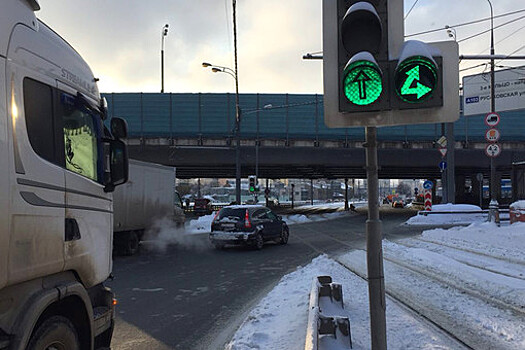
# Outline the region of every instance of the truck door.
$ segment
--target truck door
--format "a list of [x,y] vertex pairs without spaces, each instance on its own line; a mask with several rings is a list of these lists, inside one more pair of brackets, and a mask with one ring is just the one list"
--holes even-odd
[[[8,281],[13,283],[61,271],[64,266],[64,250],[65,180],[58,149],[59,140],[55,137],[56,125],[53,112],[54,102],[53,80],[41,73],[51,69],[51,64],[21,46],[31,44],[32,40],[28,34],[29,29],[19,25],[13,31],[10,42],[5,73],[7,111],[9,172],[2,176],[4,182],[8,177],[11,190],[9,195],[10,207],[8,211],[10,232],[8,267]],[[0,163],[3,164],[6,150],[2,145]]]
[[112,206],[111,195],[104,192],[101,177],[103,176],[102,149],[100,138],[102,127],[100,114],[77,96],[65,91],[65,86],[59,85],[59,99],[57,113],[62,122],[63,127],[64,153],[65,162],[66,204],[65,218],[66,222],[65,263],[65,270],[75,270],[86,285],[90,285],[104,279],[111,272],[112,240]]
[[4,287],[7,282],[8,250],[9,234],[8,228],[9,220],[9,209],[8,205],[9,201],[9,196],[8,192],[9,188],[9,180],[8,171],[9,167],[8,156],[8,140],[7,127],[8,115],[6,105],[6,99],[5,58],[0,56],[0,169],[3,169],[2,176],[0,176],[0,290]]

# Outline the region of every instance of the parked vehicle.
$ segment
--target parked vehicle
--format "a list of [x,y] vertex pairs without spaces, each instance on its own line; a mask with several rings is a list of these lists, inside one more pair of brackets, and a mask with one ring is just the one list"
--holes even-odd
[[197,215],[208,215],[212,214],[213,210],[212,204],[210,199],[206,198],[196,198],[194,202],[194,213]]
[[127,127],[123,119],[111,119],[111,131],[104,126],[107,111],[98,91],[95,78],[88,65],[74,49],[50,28],[36,18],[35,13],[40,7],[36,0],[4,0],[0,13],[0,303],[0,349],[18,350],[27,349],[109,349],[114,325],[114,295],[104,284],[112,271],[112,190],[127,180],[127,150],[120,138],[126,137]]
[[151,227],[156,220],[165,219],[171,220],[178,226],[184,226],[185,216],[182,201],[179,195],[175,190],[175,181],[176,177],[175,168],[136,160],[129,160],[129,180],[126,185],[119,187],[114,194],[114,248],[117,253],[132,255],[138,252],[145,230]]
[[404,204],[402,200],[400,199],[394,199],[394,201],[392,203],[392,207],[395,208],[403,208],[404,206]]
[[222,208],[216,215],[211,224],[211,231],[209,237],[211,242],[217,249],[221,249],[226,245],[247,245],[252,246],[259,250],[263,248],[264,243],[268,241],[274,241],[284,245],[287,244],[289,237],[289,228],[285,221],[269,209],[263,206],[257,205],[235,205]]

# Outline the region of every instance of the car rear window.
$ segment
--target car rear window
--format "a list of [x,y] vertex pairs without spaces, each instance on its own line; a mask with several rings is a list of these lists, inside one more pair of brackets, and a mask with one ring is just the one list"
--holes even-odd
[[244,219],[246,211],[246,209],[244,208],[223,208],[219,213],[218,220],[220,220],[224,218],[233,218]]

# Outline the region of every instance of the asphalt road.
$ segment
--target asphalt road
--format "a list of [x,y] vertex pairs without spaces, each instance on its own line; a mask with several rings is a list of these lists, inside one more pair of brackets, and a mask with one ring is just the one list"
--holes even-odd
[[[163,245],[158,242],[145,242],[135,257],[115,257],[113,272],[115,278],[109,285],[118,297],[116,326],[112,346],[114,350],[127,349],[222,349],[254,305],[272,289],[282,276],[309,262],[322,252],[335,255],[349,250],[348,244],[357,249],[365,248],[365,226],[366,216],[362,213],[349,213],[344,217],[334,220],[294,225],[290,228],[291,233],[288,245],[268,244],[260,251],[244,248],[229,248],[219,251],[212,248],[205,235],[196,235],[182,243]],[[420,230],[398,226],[414,213],[399,209],[382,211],[383,235],[392,240],[419,233]]]

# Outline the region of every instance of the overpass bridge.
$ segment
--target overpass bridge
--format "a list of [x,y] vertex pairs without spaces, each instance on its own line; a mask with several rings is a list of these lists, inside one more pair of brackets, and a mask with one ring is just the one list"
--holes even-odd
[[[243,178],[258,172],[259,178],[365,178],[364,128],[348,128],[328,129],[323,122],[323,95],[307,94],[240,94],[240,106],[242,110],[241,133],[241,161]],[[128,144],[132,158],[176,166],[178,178],[235,178],[235,145],[233,132],[235,116],[235,95],[227,93],[109,93],[103,95],[107,98],[110,117],[117,116],[125,118],[129,126]],[[422,124],[416,125],[378,128],[380,178],[441,178],[439,164],[441,157],[435,141],[443,134],[444,126],[440,124]],[[475,178],[475,174],[480,173],[489,176],[490,159],[484,153],[486,128],[483,115],[462,117],[454,123],[457,189],[465,178]],[[511,163],[525,160],[525,110],[501,112],[502,154],[495,161],[499,177],[510,177]]]

